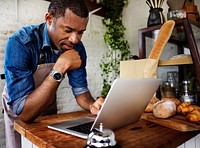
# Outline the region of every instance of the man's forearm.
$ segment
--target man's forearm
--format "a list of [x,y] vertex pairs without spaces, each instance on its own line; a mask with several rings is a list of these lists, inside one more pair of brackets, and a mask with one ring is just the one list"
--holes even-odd
[[90,92],[86,92],[76,97],[76,100],[79,105],[80,106],[84,109],[88,111],[90,111],[91,104],[92,106],[95,101],[93,97],[91,96]]
[[49,75],[38,88],[33,91],[32,93],[27,96],[24,107],[22,111],[19,115],[19,117],[22,121],[27,122],[31,122],[35,120],[35,118],[36,118],[43,112],[46,107],[54,101],[55,100],[51,99],[53,95],[54,97],[55,95],[59,85],[59,83],[54,80],[53,79],[50,75]]

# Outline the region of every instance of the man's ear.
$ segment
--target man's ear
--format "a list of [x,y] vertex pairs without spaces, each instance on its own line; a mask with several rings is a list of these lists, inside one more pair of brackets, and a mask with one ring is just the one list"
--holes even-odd
[[50,25],[52,23],[53,19],[53,18],[52,14],[48,13],[46,13],[45,18],[46,22]]

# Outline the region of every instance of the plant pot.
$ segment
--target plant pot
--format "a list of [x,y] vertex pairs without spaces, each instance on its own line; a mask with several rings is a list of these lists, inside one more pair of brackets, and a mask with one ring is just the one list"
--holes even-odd
[[148,27],[160,24],[162,24],[166,21],[165,20],[163,13],[163,9],[161,8],[151,8],[149,11],[149,15],[147,25]]

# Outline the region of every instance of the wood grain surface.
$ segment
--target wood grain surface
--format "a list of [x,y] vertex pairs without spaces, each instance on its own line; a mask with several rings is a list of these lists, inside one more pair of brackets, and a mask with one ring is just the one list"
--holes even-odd
[[185,58],[177,59],[163,60],[159,60],[159,64],[158,62],[159,66],[173,66],[187,64],[193,64],[192,58],[191,57],[187,57]]
[[161,119],[154,117],[152,113],[145,113],[142,115],[142,119],[144,119],[160,125],[176,130],[184,132],[193,131],[195,131],[200,130],[200,122],[190,122],[186,120],[185,116],[177,115],[174,116],[166,119]]
[[[188,140],[200,133],[200,131],[184,132],[179,131],[171,129],[149,121],[141,119],[139,122],[130,125],[119,129],[114,131],[116,140],[119,147],[126,148],[145,148],[143,147],[150,148],[175,148],[183,143]],[[77,111],[79,112],[67,113],[59,114],[40,117],[33,123],[29,124],[24,123],[18,119],[15,123],[15,130],[16,130],[34,144],[40,148],[84,148],[86,145],[86,139],[82,139],[71,135],[59,132],[48,128],[47,125],[56,123],[85,116],[92,115],[85,111]]]

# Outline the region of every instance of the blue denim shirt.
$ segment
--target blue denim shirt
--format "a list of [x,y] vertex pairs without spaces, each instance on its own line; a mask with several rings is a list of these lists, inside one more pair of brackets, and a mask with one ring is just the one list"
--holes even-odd
[[[61,52],[56,53],[52,50],[47,30],[46,22],[42,24],[33,26],[33,25],[21,28],[20,30],[15,33],[8,39],[5,50],[5,56],[4,67],[6,79],[7,88],[9,97],[8,100],[8,104],[13,106],[13,111],[18,115],[23,109],[26,97],[32,92],[33,92],[35,88],[33,76],[34,72],[35,72],[40,61],[41,52],[44,58],[44,63],[55,63]],[[89,92],[89,89],[87,88],[86,71],[86,58],[87,60],[86,52],[84,46],[81,41],[75,46],[75,50],[78,51],[82,61],[82,66],[78,69],[72,70],[67,72],[68,77],[69,79],[69,83],[72,87],[72,89],[74,96],[80,95],[85,92]]]

